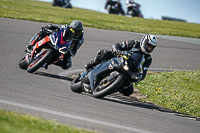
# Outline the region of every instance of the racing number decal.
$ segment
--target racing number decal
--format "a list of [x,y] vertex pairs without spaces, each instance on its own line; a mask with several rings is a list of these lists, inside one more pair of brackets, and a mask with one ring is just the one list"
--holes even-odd
[[37,43],[37,47],[38,49],[41,45],[45,44],[45,43],[50,41],[49,36],[47,36],[41,40]]
[[44,40],[43,38],[42,40],[38,42],[38,47],[39,47],[43,44]]

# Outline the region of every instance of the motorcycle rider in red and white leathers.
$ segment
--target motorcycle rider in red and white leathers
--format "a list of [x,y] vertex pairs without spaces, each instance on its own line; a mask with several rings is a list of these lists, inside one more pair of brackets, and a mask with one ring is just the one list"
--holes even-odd
[[[116,56],[116,53],[120,53],[120,51],[134,51],[141,52],[143,55],[144,53],[145,61],[143,65],[143,73],[142,78],[140,81],[144,79],[149,68],[152,62],[152,58],[150,54],[150,52],[151,54],[157,45],[157,40],[155,36],[150,34],[147,34],[143,36],[140,42],[135,40],[130,40],[119,43],[115,43],[112,47],[112,50],[108,50],[104,49],[100,50],[97,52],[97,56],[84,66],[88,72],[89,70],[103,61],[109,60],[110,59]],[[132,94],[133,90],[133,86],[131,86],[127,89],[126,90],[127,92],[124,91],[124,95],[128,95]]]
[[[48,25],[44,27],[42,27],[40,31],[35,36],[30,43],[26,46],[28,51],[29,51],[35,46],[36,42],[40,41],[42,39],[48,35],[49,35],[58,31],[63,28],[65,28],[65,30],[70,30],[72,28],[75,32],[72,38],[71,37],[72,42],[71,47],[71,52],[68,52],[66,55],[65,53],[63,59],[55,63],[55,65],[59,66],[63,69],[67,69],[71,67],[72,65],[71,56],[75,56],[77,51],[83,43],[84,41],[83,26],[81,22],[77,20],[73,20],[70,25],[61,25],[63,26]],[[47,70],[48,63],[46,66],[44,66]],[[65,38],[64,36],[63,38]]]

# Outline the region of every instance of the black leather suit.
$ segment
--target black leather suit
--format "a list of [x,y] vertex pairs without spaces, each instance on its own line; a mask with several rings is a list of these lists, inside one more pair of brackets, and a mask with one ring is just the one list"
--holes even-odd
[[[91,63],[92,65],[96,65],[103,61],[105,61],[112,58],[116,56],[115,53],[117,51],[130,51],[128,50],[140,51],[141,53],[140,46],[140,42],[139,42],[135,40],[130,40],[123,42],[114,44],[112,47],[112,51],[104,49],[100,50],[97,52],[97,56],[92,60],[91,60],[89,64]],[[150,54],[144,54],[145,56],[145,61],[143,65],[143,75],[141,80],[143,80],[145,77],[149,67],[150,66],[152,62],[152,58]]]

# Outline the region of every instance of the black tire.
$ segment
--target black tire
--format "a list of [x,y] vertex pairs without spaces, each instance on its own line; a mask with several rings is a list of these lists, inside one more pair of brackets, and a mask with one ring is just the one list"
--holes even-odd
[[82,91],[82,87],[80,79],[79,78],[81,77],[78,77],[76,78],[72,81],[70,86],[72,91],[77,93],[81,93]]
[[129,86],[128,88],[121,91],[119,92],[121,93],[125,96],[129,96],[133,93],[134,89],[133,85]]
[[26,70],[27,68],[27,64],[25,58],[27,54],[25,54],[25,56],[19,60],[18,64],[20,68]]
[[99,84],[93,91],[93,97],[98,98],[102,98],[106,96],[107,95],[112,94],[112,93],[117,91],[123,84],[124,82],[123,77],[125,77],[121,74],[117,76],[115,80],[111,82],[104,88],[99,90],[100,86]]
[[54,51],[48,50],[42,54],[41,55],[37,60],[32,61],[30,65],[28,66],[27,71],[30,73],[32,73],[39,69],[43,64],[47,62],[52,58],[53,52]]

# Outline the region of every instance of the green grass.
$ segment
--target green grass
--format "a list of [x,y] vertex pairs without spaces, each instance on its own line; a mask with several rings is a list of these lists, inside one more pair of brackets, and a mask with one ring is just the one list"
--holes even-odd
[[158,105],[160,105],[167,108],[172,109],[178,112],[189,114],[193,116],[195,116],[200,117],[200,71],[195,71],[181,72],[177,71],[179,72],[170,72],[156,73],[148,75],[147,76],[144,80],[140,82],[137,86],[141,93],[148,96],[144,100],[150,101]]
[[62,125],[49,120],[45,120],[40,118],[29,115],[23,115],[12,112],[5,111],[0,109],[0,133],[93,133],[88,131],[78,129],[73,127],[67,126]]
[[95,28],[115,30],[135,32],[143,33],[160,34],[165,35],[180,36],[196,38],[200,38],[200,24],[187,23],[183,22],[171,21],[165,21],[157,20],[143,19],[135,17],[134,18],[108,14],[96,12],[94,11],[76,8],[70,9],[66,9],[57,7],[53,7],[50,3],[28,0],[0,0],[0,17],[19,19],[44,22],[62,24],[69,24],[73,20],[78,20],[82,21],[85,27],[91,27]]

